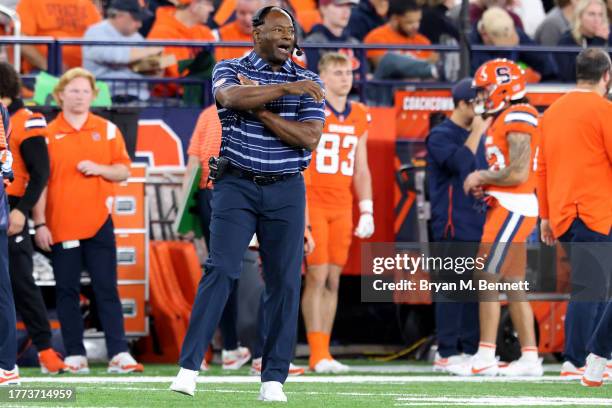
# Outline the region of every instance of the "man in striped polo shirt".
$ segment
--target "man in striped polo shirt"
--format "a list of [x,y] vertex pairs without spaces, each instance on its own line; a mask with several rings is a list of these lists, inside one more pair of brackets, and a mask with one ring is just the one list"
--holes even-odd
[[260,400],[273,401],[287,401],[282,386],[287,376],[296,334],[301,282],[301,265],[303,256],[305,189],[301,172],[307,167],[320,138],[325,120],[322,83],[316,75],[294,64],[290,58],[297,45],[293,18],[287,11],[277,7],[264,7],[253,18],[253,32],[254,50],[243,58],[226,60],[217,64],[213,73],[213,91],[222,125],[221,159],[229,163],[216,179],[213,197],[209,256],[193,307],[189,328],[184,341],[179,362],[181,369],[171,386],[172,390],[193,396],[199,367],[221,316],[230,291],[237,283],[241,267],[241,259],[254,233],[258,236],[266,286],[264,304],[264,324],[266,332],[263,354]]

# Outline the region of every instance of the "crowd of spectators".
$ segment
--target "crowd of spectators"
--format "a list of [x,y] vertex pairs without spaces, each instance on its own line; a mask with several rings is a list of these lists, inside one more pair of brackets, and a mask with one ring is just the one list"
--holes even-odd
[[[418,45],[441,44],[458,44],[463,36],[460,26],[460,0],[104,0],[0,0],[0,5],[15,9],[21,17],[23,35],[129,41],[164,40],[228,41],[250,42],[252,30],[251,19],[257,9],[267,5],[276,5],[286,8],[296,16],[298,39],[305,49],[305,55],[298,61],[314,71],[323,52],[339,50],[332,46],[325,49],[309,48],[308,43],[381,44]],[[575,58],[577,53],[527,52],[508,49],[521,45],[608,46],[610,39],[609,16],[612,12],[612,0],[470,0],[468,13],[471,30],[465,39],[472,45],[485,45],[505,48],[498,51],[472,51],[471,58],[472,71],[486,60],[498,57],[509,58],[519,62],[528,72],[530,82],[553,81],[570,82],[574,80]],[[100,78],[186,77],[208,77],[215,61],[243,56],[250,48],[242,47],[197,48],[180,46],[156,47],[64,46],[62,52],[63,69],[84,66]],[[459,65],[457,53],[440,53],[429,50],[413,50],[378,49],[366,51],[367,77],[379,80],[406,80],[453,81],[457,79]],[[22,49],[23,71],[28,74],[47,70],[47,47],[42,45],[24,45]],[[149,90],[139,82],[113,89],[113,95],[143,100],[149,98]],[[359,51],[346,47],[338,51],[348,54],[353,61],[355,70],[360,68]],[[184,90],[176,85],[164,85],[165,94],[181,94]]]

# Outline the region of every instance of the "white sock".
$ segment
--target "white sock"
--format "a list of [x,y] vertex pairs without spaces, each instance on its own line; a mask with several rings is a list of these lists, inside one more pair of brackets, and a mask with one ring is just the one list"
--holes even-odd
[[478,352],[477,350],[477,355],[484,359],[489,360],[495,359],[495,357],[496,345],[491,343],[484,342],[480,342],[479,345]]
[[529,361],[537,361],[538,359],[538,351],[537,347],[523,347],[521,350],[521,359]]

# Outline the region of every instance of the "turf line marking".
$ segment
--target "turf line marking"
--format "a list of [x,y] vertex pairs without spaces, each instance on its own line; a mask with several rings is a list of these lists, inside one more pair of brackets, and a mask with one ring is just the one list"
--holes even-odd
[[[291,383],[386,383],[393,384],[416,383],[446,383],[450,382],[465,383],[480,383],[493,382],[506,383],[510,382],[543,383],[570,383],[574,381],[558,376],[540,377],[536,378],[532,377],[462,377],[433,375],[429,376],[411,376],[407,377],[395,376],[318,376],[309,375],[297,377],[289,377],[286,382]],[[85,376],[31,377],[21,378],[22,383],[39,383],[84,384],[93,383],[97,384],[128,383],[171,383],[174,378],[173,376],[136,376],[127,375],[123,376],[101,376],[95,377]],[[202,375],[197,378],[197,383],[260,383],[260,378],[253,376],[210,376]]]
[[554,397],[530,397],[526,396],[508,397],[497,397],[493,396],[475,397],[430,397],[417,396],[409,398],[404,397],[395,399],[400,403],[394,405],[399,406],[426,405],[452,405],[489,406],[556,406],[579,405],[612,406],[612,399],[598,398]]

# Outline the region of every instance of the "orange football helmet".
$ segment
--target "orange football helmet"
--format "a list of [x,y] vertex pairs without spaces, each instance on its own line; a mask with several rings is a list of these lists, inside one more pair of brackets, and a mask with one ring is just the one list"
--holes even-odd
[[474,76],[473,83],[474,87],[484,90],[486,92],[484,103],[476,104],[475,110],[477,114],[482,114],[487,113],[492,114],[500,111],[506,107],[510,101],[517,100],[524,98],[526,93],[526,79],[525,72],[513,61],[506,59],[495,59],[486,62],[479,67]]

